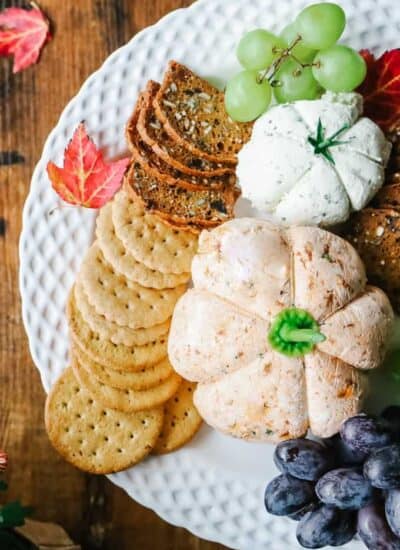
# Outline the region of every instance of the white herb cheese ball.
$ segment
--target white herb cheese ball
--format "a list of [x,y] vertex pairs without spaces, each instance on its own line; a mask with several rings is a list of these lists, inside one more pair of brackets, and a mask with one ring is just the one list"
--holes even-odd
[[355,93],[335,94],[328,92],[319,100],[296,102],[274,106],[256,121],[250,141],[240,150],[237,173],[244,198],[249,199],[254,207],[263,213],[272,214],[276,221],[286,225],[298,224],[328,226],[346,221],[352,211],[361,210],[371,199],[384,183],[384,170],[389,157],[391,146],[378,126],[368,118],[360,118],[362,113],[362,97]]

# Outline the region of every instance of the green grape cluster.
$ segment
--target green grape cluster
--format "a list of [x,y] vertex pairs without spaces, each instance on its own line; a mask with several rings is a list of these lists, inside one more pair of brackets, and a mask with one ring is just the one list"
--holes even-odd
[[263,29],[257,29],[249,32],[242,37],[237,49],[237,57],[244,69],[228,82],[225,93],[225,103],[226,109],[231,118],[240,122],[249,122],[255,120],[269,108],[273,95],[278,103],[285,103],[303,99],[312,100],[320,96],[325,89],[335,92],[350,92],[362,83],[366,75],[366,63],[359,53],[346,45],[336,44],[345,29],[346,19],[344,11],[338,4],[326,2],[311,5],[302,10],[293,23],[286,26],[279,36]]

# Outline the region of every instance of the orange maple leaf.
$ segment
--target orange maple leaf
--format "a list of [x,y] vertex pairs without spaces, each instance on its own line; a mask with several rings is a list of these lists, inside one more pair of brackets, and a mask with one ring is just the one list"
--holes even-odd
[[0,13],[0,55],[6,56],[13,55],[14,61],[13,72],[16,73],[24,69],[37,62],[42,48],[46,42],[51,39],[51,35],[49,31],[49,22],[37,5],[32,2],[32,9],[29,10],[21,8],[13,7],[6,9]]
[[75,131],[73,136],[64,153],[64,165],[62,169],[52,162],[48,162],[47,169],[53,188],[64,201],[74,205],[78,205],[88,208],[100,208],[111,199],[121,186],[123,177],[130,160],[124,159],[113,162],[106,163],[101,152],[87,134],[84,123],[81,123]]

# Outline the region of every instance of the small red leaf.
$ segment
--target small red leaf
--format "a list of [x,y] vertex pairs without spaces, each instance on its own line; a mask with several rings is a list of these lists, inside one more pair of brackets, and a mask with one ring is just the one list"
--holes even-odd
[[47,41],[51,39],[49,28],[49,22],[36,4],[32,3],[33,8],[28,10],[21,8],[13,7],[6,9],[0,13],[0,56],[5,56],[14,55],[14,61],[13,72],[16,73],[24,69],[37,62],[42,48]]
[[101,152],[87,134],[84,123],[81,123],[75,131],[73,136],[64,153],[64,166],[61,168],[49,161],[47,169],[53,188],[63,200],[71,204],[83,206],[87,208],[100,208],[111,199],[121,186],[124,174],[129,163],[129,159],[124,159],[113,162],[106,163]]
[[368,70],[366,79],[358,90],[364,96],[364,111],[365,115],[373,120],[385,131],[389,130],[393,125],[400,121],[400,49],[395,49],[390,51],[386,51],[379,59],[375,59],[373,55],[367,50],[363,50],[360,52],[366,61]]

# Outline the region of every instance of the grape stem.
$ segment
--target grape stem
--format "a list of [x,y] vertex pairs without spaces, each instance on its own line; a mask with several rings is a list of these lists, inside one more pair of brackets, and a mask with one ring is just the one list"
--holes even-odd
[[278,81],[274,81],[274,77],[281,66],[286,59],[291,58],[302,68],[308,67],[314,65],[311,63],[302,63],[292,52],[296,45],[300,43],[302,39],[301,35],[297,35],[297,36],[289,46],[285,49],[276,49],[276,52],[280,53],[279,57],[259,76],[257,80],[260,85],[267,77],[272,87],[273,86],[278,86],[279,85]]

